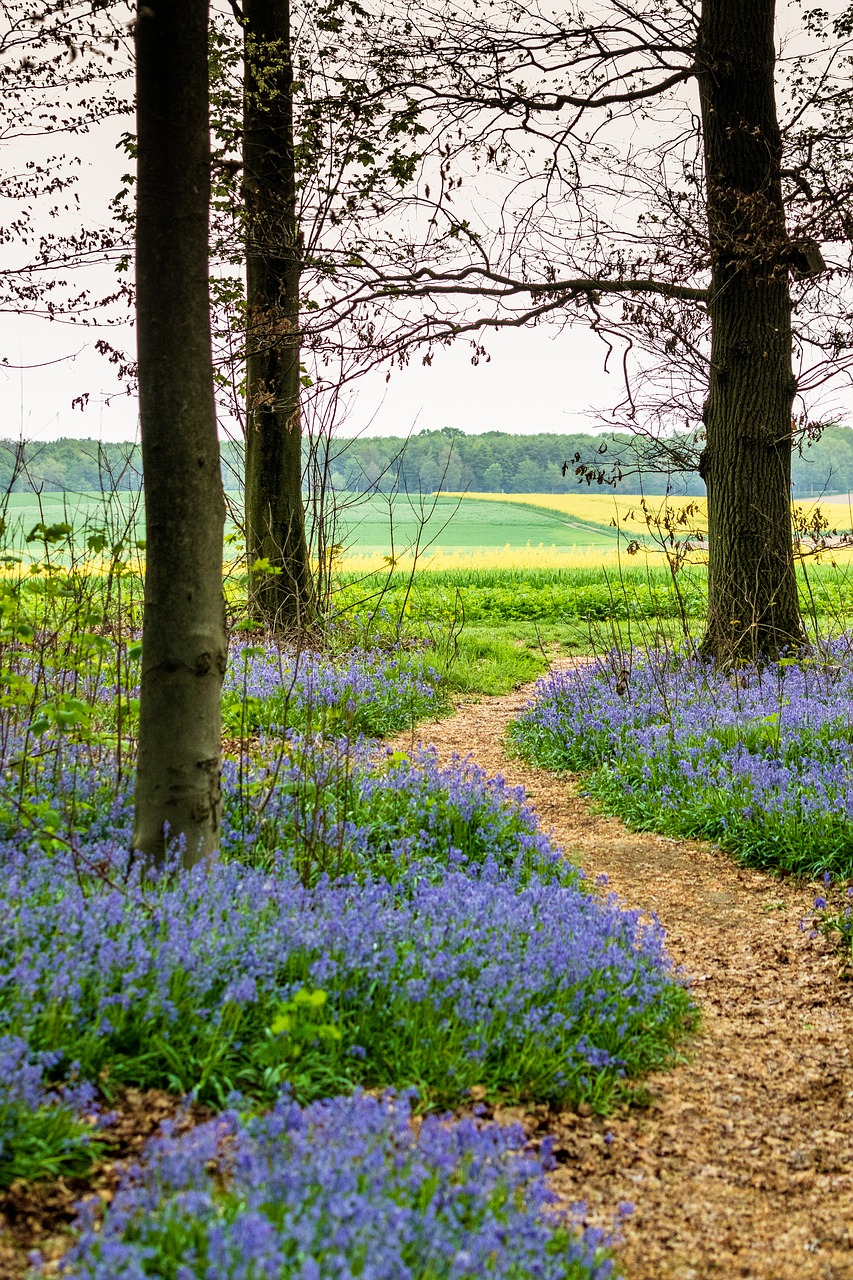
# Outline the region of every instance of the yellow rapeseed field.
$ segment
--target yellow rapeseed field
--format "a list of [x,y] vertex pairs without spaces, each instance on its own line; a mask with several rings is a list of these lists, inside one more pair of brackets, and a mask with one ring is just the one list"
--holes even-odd
[[449,495],[487,501],[524,504],[557,511],[564,515],[606,526],[612,526],[630,533],[647,532],[647,524],[642,505],[644,501],[651,520],[663,519],[668,506],[677,518],[683,513],[694,513],[685,515],[685,529],[707,530],[707,503],[705,498],[675,497],[646,497],[584,492],[568,494],[502,494],[469,492]]
[[[668,509],[677,520],[683,513],[686,529],[707,530],[707,499],[702,497],[627,496],[604,493],[582,492],[567,494],[505,494],[468,492],[447,496],[530,505],[558,511],[567,516],[632,532],[645,532],[647,528],[646,513],[652,522],[665,519]],[[850,527],[853,522],[853,494],[798,500],[792,504],[792,510],[808,516],[819,508],[831,525]]]
[[[465,550],[434,546],[418,560],[417,569],[427,570],[616,568],[621,565],[666,565],[664,546],[645,546],[632,555],[626,549],[636,535],[654,536],[656,528],[664,535],[666,522],[673,521],[678,538],[689,541],[691,533],[707,534],[707,499],[698,497],[647,497],[643,511],[643,497],[598,493],[548,494],[504,494],[467,492],[446,495],[494,502],[515,503],[555,510],[568,517],[617,529],[627,535],[624,545],[605,551],[597,547],[562,547],[541,545]],[[831,527],[848,528],[853,524],[853,507],[850,496],[844,496],[793,502],[792,511],[808,522],[817,507]],[[355,572],[368,572],[388,567],[388,559],[381,554],[353,551],[346,554],[340,563],[342,569]],[[846,565],[853,563],[853,547],[834,547],[813,555],[807,547],[803,547],[805,563]],[[707,558],[701,539],[697,539],[689,557],[692,563],[702,564]],[[412,556],[400,556],[394,566],[402,571],[413,568]]]
[[[605,551],[597,547],[577,547],[563,548],[541,544],[534,546],[529,544],[525,547],[482,548],[467,550],[433,547],[418,557],[417,571],[499,569],[514,570],[533,569],[554,570],[580,568],[616,569],[621,565],[665,564],[664,557],[659,551],[643,550],[633,557],[617,549]],[[379,553],[353,551],[345,554],[335,565],[344,571],[366,573],[390,568],[389,558]],[[412,556],[402,555],[395,558],[393,567],[400,573],[415,567]]]

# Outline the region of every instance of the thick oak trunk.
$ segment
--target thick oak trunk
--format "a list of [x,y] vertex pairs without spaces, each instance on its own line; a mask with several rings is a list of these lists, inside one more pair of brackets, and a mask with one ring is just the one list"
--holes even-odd
[[803,640],[793,559],[790,501],[792,408],[795,385],[791,364],[791,302],[789,284],[789,251],[780,178],[781,146],[774,91],[774,0],[703,0],[698,55],[712,270],[710,309],[712,329],[710,390],[705,415],[707,438],[701,469],[707,486],[709,530],[708,619],[703,651],[721,661],[771,656]]
[[210,172],[208,121],[208,9],[206,0],[147,0],[140,5],[136,29],[138,158],[136,268],[140,418],[146,519],[146,567],[134,847],[155,864],[164,861],[168,841],[181,840],[184,865],[190,865],[217,848],[220,820],[221,687],[227,646],[222,580],[222,545],[225,513],[214,402],[208,288],[208,219]]
[[247,321],[245,521],[250,577],[250,607],[257,620],[277,630],[303,628],[313,613],[313,585],[306,539],[302,489],[299,295],[302,245],[296,215],[296,179],[293,128],[293,81],[288,0],[245,0],[243,11],[245,38],[243,170],[246,209]]

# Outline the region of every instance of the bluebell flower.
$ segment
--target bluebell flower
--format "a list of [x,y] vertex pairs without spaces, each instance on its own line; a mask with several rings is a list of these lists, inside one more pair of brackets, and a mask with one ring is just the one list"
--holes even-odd
[[736,676],[689,651],[639,651],[631,656],[631,697],[626,699],[616,690],[625,655],[603,656],[590,665],[543,679],[511,732],[527,756],[545,766],[589,772],[588,791],[631,822],[721,842],[757,864],[822,875],[827,888],[832,882],[831,863],[846,877],[850,871],[853,842],[853,672],[849,636],[825,643],[809,662],[739,667]]
[[[583,1226],[578,1214],[558,1214],[543,1175],[546,1161],[528,1149],[522,1128],[427,1117],[417,1131],[411,1126],[408,1099],[391,1095],[381,1100],[359,1094],[298,1108],[286,1094],[268,1114],[244,1120],[232,1112],[179,1137],[168,1134],[149,1143],[142,1164],[124,1178],[100,1229],[83,1213],[80,1238],[61,1263],[60,1274],[70,1280],[116,1280],[160,1273],[159,1259],[174,1257],[175,1240],[185,1241],[178,1272],[190,1280],[277,1280],[284,1274],[315,1280],[336,1280],[352,1274],[382,1280],[410,1280],[441,1276],[451,1280],[562,1280],[568,1273],[584,1280],[611,1280],[615,1264],[601,1250],[609,1242],[603,1230]],[[553,1228],[559,1224],[572,1228],[559,1248],[553,1247]]]

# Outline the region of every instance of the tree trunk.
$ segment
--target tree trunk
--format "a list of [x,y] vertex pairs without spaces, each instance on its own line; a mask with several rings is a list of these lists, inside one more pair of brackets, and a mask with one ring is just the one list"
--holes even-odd
[[314,599],[303,508],[300,406],[300,341],[299,296],[302,244],[296,216],[296,182],[293,125],[293,81],[288,0],[245,0],[243,177],[246,206],[247,323],[245,517],[250,580],[250,607],[255,619],[276,630],[302,628],[312,619]]
[[140,415],[147,540],[134,847],[156,865],[166,859],[167,841],[181,840],[183,864],[188,867],[217,848],[220,822],[221,687],[226,661],[227,642],[222,585],[222,547],[225,513],[214,402],[208,283],[208,218],[210,175],[208,119],[208,0],[147,0],[139,9],[136,29],[138,153],[136,271]]
[[712,330],[710,389],[705,412],[707,439],[701,471],[707,485],[709,530],[708,623],[702,647],[705,654],[724,661],[772,656],[803,641],[793,557],[790,494],[794,380],[791,364],[791,303],[788,271],[789,251],[780,178],[781,146],[774,91],[774,0],[704,0],[699,27],[698,57],[712,269],[710,310]]

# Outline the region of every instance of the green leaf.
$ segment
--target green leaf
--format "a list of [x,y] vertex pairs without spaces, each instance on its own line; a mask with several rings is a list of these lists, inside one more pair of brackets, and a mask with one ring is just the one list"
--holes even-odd
[[72,533],[72,526],[66,522],[58,522],[49,526],[42,522],[38,522],[31,530],[25,539],[29,543],[35,541],[42,541],[48,543],[61,541]]
[[272,565],[268,557],[259,557],[250,566],[250,571],[254,573],[266,573],[272,575],[279,575],[283,572],[281,567]]

